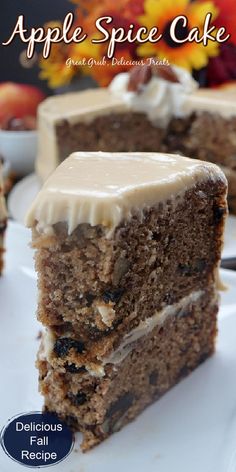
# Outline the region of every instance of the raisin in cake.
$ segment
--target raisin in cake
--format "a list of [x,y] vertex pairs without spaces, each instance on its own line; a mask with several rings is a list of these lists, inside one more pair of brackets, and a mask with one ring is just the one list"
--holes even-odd
[[46,327],[38,357],[40,389],[45,398],[45,409],[56,413],[76,430],[83,432],[82,450],[88,450],[134,418],[149,404],[158,398],[214,352],[218,306],[217,274],[221,253],[224,221],[227,210],[226,199],[227,180],[221,170],[213,164],[174,155],[147,153],[77,153],[73,154],[61,164],[45,183],[32,205],[27,217],[27,226],[32,228],[33,246],[36,250],[36,266],[39,291],[38,318]]
[[44,181],[62,160],[74,151],[141,152],[167,152],[180,154],[213,162],[221,166],[229,182],[229,208],[236,213],[236,111],[235,92],[230,92],[197,89],[197,85],[188,72],[177,67],[156,67],[146,66],[133,68],[130,73],[123,73],[116,76],[108,88],[88,90],[49,98],[39,106],[39,150],[36,167],[40,179]]
[[4,238],[7,222],[7,214],[4,196],[3,185],[2,168],[2,164],[0,159],[0,275],[2,274],[4,262],[3,263],[4,245]]

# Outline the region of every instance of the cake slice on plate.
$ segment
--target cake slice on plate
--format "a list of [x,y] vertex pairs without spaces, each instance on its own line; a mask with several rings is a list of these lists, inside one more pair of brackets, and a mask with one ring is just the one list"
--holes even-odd
[[2,167],[2,163],[0,159],[0,275],[2,274],[4,263],[3,259],[4,249],[4,237],[6,229],[7,223],[7,214],[5,200],[4,195],[3,184]]
[[222,246],[224,222],[227,211],[226,197],[227,185],[225,177],[221,170],[213,164],[174,155],[147,153],[78,153],[73,154],[61,164],[46,182],[33,203],[27,217],[27,226],[32,228],[33,245],[36,250],[36,266],[39,290],[38,318],[46,326],[37,361],[40,375],[40,389],[45,398],[45,409],[55,412],[70,425],[83,433],[82,449],[86,450],[97,444],[137,416],[141,411],[184,377],[214,352],[218,306],[217,276]]

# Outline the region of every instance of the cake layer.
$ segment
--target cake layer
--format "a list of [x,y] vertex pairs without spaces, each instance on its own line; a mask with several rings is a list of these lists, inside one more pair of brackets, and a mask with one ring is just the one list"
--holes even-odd
[[236,147],[235,137],[236,129],[236,116],[230,119],[226,119],[217,114],[212,114],[208,112],[196,113],[185,118],[172,120],[168,128],[168,131],[163,144],[165,149],[174,152],[178,151],[191,157],[203,160],[209,160],[219,165],[224,166],[233,171],[236,167],[235,155]]
[[[57,153],[58,159],[58,164],[64,160],[71,152],[83,150],[88,152],[100,150],[106,152],[153,152],[162,151],[162,142],[165,136],[165,130],[152,124],[144,113],[138,112],[123,111],[95,117],[91,123],[83,122],[72,124],[65,119],[55,126],[55,132],[58,149]],[[48,169],[52,162],[50,157],[47,163]]]
[[73,125],[64,120],[56,129],[59,151],[59,163],[73,151],[82,149],[87,152],[101,150],[105,152],[148,152],[162,152],[177,153],[223,165],[235,170],[235,142],[236,116],[231,118],[222,117],[219,113],[212,113],[206,112],[194,112],[185,117],[172,118],[167,128],[164,130],[151,124],[144,113],[114,113],[107,116],[97,117],[91,124],[81,123]]
[[184,302],[182,309],[177,309],[166,316],[143,336],[133,339],[132,348],[119,362],[105,364],[105,375],[101,377],[92,375],[83,367],[77,367],[73,364],[65,364],[61,366],[53,367],[45,358],[45,352],[40,352],[38,363],[40,374],[40,388],[45,398],[45,406],[47,410],[55,412],[73,428],[83,433],[82,449],[85,451],[100,442],[134,418],[149,404],[158,398],[211,354],[214,350],[214,344],[216,332],[216,314],[218,309],[217,294],[214,289],[209,288],[204,290],[188,303]]
[[87,224],[80,225],[68,236],[66,223],[53,226],[53,235],[41,234],[34,228],[33,233],[33,244],[36,249],[36,268],[39,275],[39,294],[38,317],[41,322],[52,329],[58,339],[62,337],[77,339],[86,345],[95,340],[105,343],[107,349],[119,343],[124,334],[157,311],[169,304],[175,303],[195,290],[200,290],[210,283],[215,282],[216,271],[220,258],[224,220],[227,212],[225,196],[225,180],[217,169],[214,178],[207,173],[202,182],[196,183],[192,180],[192,187],[176,199],[171,199],[136,213],[128,220],[123,220],[115,230],[112,237],[107,238],[106,228],[99,226],[92,227]]

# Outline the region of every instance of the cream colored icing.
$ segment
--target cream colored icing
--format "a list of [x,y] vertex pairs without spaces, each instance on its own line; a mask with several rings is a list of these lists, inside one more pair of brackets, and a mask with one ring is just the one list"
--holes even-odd
[[216,113],[227,119],[231,118],[236,116],[236,92],[230,94],[220,90],[200,89],[191,95],[190,95],[184,104],[183,109],[186,115],[192,112],[200,112],[204,111],[212,113]]
[[81,120],[86,121],[91,121],[95,116],[110,112],[115,108],[125,109],[120,101],[114,95],[110,94],[106,88],[98,88],[96,89],[90,89],[79,92],[74,92],[50,97],[43,101],[39,106],[39,118],[42,117],[47,120],[47,122],[52,124],[59,123],[65,119],[71,123],[76,123]]
[[142,211],[144,207],[149,207],[167,199],[174,199],[183,193],[197,182],[206,179],[225,178],[221,170],[213,164],[176,155],[171,155],[156,153],[114,153],[92,152],[86,153],[81,152],[73,154],[60,165],[45,183],[31,206],[26,219],[27,227],[37,226],[38,231],[48,233],[53,225],[59,222],[67,222],[69,235],[80,223],[88,223],[92,226],[102,225],[112,231],[122,220],[130,218],[133,211]]

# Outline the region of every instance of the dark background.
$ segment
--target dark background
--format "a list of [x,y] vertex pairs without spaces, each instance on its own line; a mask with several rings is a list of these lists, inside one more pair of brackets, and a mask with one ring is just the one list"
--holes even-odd
[[25,24],[27,28],[42,26],[46,22],[52,20],[60,20],[64,18],[66,14],[74,9],[74,5],[66,0],[1,0],[0,31],[0,82],[11,81],[22,83],[34,84],[40,86],[44,91],[48,92],[46,82],[38,80],[38,68],[35,66],[29,69],[21,66],[19,58],[21,52],[26,49],[27,45],[16,39],[8,46],[2,46],[2,42],[7,41],[11,35],[15,25],[17,18],[20,14],[24,14],[25,18]]

